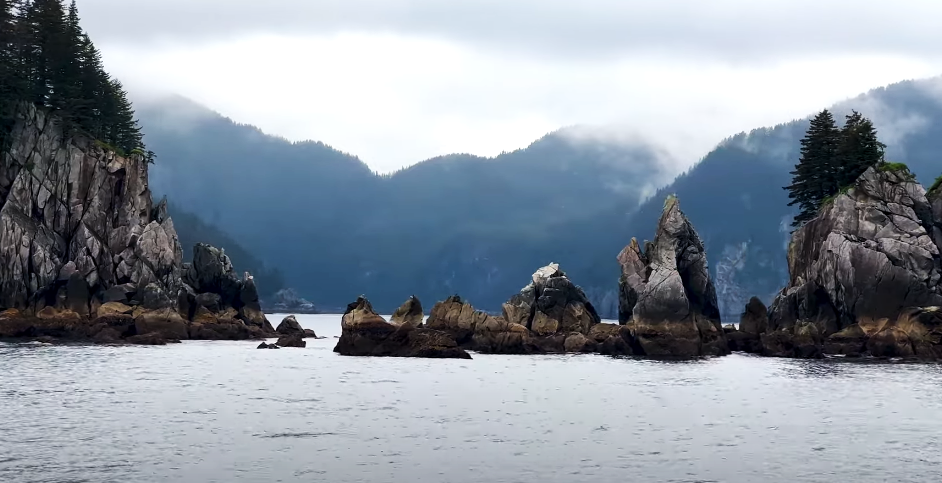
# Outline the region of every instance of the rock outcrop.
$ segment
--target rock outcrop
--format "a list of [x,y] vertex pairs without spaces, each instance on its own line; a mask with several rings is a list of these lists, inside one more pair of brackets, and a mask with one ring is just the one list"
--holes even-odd
[[251,276],[236,277],[227,257],[220,251],[203,244],[194,249],[194,264],[182,264],[182,250],[164,200],[154,207],[148,184],[147,162],[138,154],[122,157],[83,137],[64,138],[57,120],[38,109],[25,109],[14,127],[10,149],[0,155],[0,309],[16,309],[0,317],[0,337],[37,337],[45,335],[69,339],[142,341],[154,334],[167,340],[194,338],[248,338],[273,332],[259,306],[257,291]]
[[414,328],[418,328],[423,324],[424,314],[421,303],[418,298],[413,295],[391,315],[391,322],[396,325],[409,325]]
[[727,340],[730,351],[740,351],[750,353],[757,353],[761,352],[761,334],[767,331],[768,325],[768,310],[762,301],[756,297],[752,297],[740,317],[740,323],[738,328],[731,326],[723,327]]
[[599,316],[581,288],[575,285],[554,262],[535,271],[529,284],[503,304],[503,317],[508,322],[522,325],[537,336],[548,336],[562,333],[566,334],[575,333],[587,334],[593,325],[600,323]]
[[281,335],[304,334],[304,330],[294,315],[288,315],[281,322],[276,329],[276,332]]
[[671,195],[666,201],[654,242],[646,242],[643,252],[634,238],[618,257],[622,270],[620,281],[620,323],[628,325],[635,340],[643,355],[655,357],[689,357],[726,354],[730,351],[721,324],[715,289],[710,278],[703,244],[692,226],[680,209],[678,200]]
[[367,299],[362,296],[347,307],[342,319],[342,334],[333,351],[342,355],[359,356],[423,357],[428,358],[457,358],[470,359],[471,357],[466,351],[460,348],[454,338],[446,332],[429,328],[417,328],[408,323],[397,325],[388,322],[375,312]]
[[942,329],[938,324],[938,306],[942,305],[942,275],[938,234],[940,217],[939,194],[929,196],[907,171],[887,165],[869,168],[851,188],[823,206],[819,215],[794,233],[788,251],[790,282],[771,304],[768,329],[762,336],[762,352],[767,355],[791,357],[818,357],[825,355],[937,358],[942,346]]
[[280,347],[285,347],[306,348],[306,341],[303,340],[303,333],[293,333],[295,334],[283,335],[277,339],[276,345]]

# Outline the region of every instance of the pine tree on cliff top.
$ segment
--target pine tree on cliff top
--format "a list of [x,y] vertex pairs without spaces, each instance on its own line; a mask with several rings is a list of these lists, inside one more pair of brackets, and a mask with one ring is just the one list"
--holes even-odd
[[826,108],[811,120],[809,130],[801,141],[800,160],[792,172],[793,180],[792,184],[785,188],[789,193],[790,202],[788,206],[798,205],[800,211],[791,225],[797,227],[814,218],[821,203],[832,192],[839,190],[836,160],[835,156],[840,139],[840,133],[830,112]]
[[839,183],[840,187],[849,186],[870,167],[884,160],[884,151],[886,146],[877,139],[877,132],[872,122],[855,110],[846,117],[845,125],[841,130],[841,143],[837,153],[838,163],[841,167]]
[[6,149],[18,106],[29,102],[53,112],[62,122],[67,133],[81,132],[108,145],[120,154],[143,153],[150,162],[154,156],[144,146],[141,132],[134,117],[134,112],[123,86],[104,71],[99,53],[81,27],[76,2],[72,1],[67,10],[61,0],[0,0],[0,150]]
[[878,140],[876,130],[872,122],[856,111],[846,116],[845,124],[841,129],[837,129],[832,115],[827,109],[812,118],[809,128],[801,142],[800,159],[792,173],[793,183],[785,188],[789,192],[790,206],[799,205],[799,213],[793,221],[792,226],[799,227],[816,216],[822,203],[854,183],[860,175],[870,167],[883,162],[885,145]]

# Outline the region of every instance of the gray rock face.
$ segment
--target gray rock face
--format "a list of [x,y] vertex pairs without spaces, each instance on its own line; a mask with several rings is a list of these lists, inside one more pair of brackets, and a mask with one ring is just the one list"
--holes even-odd
[[927,199],[930,204],[934,223],[932,234],[935,243],[942,251],[942,184],[927,194]]
[[[896,172],[870,168],[857,181],[851,189],[823,207],[819,215],[794,233],[788,252],[790,283],[776,298],[771,306],[768,337],[763,337],[764,351],[769,355],[801,356],[817,354],[815,350],[782,351],[779,341],[798,336],[799,328],[804,332],[801,344],[790,343],[791,348],[815,343],[818,351],[855,352],[860,342],[882,333],[893,333],[892,337],[883,337],[878,353],[885,354],[887,344],[897,342],[906,346],[897,348],[899,353],[915,353],[913,339],[927,334],[924,327],[913,327],[903,315],[912,308],[942,305],[940,251],[936,241],[938,197],[927,198],[924,188],[905,172]],[[909,337],[897,337],[900,329]],[[935,352],[924,348],[926,354]]]
[[[234,276],[228,258],[212,247],[197,246],[195,263],[189,266],[184,278],[181,246],[171,218],[167,214],[165,200],[154,207],[148,184],[147,162],[139,155],[122,157],[83,137],[64,138],[57,119],[33,107],[22,111],[12,133],[12,144],[8,152],[0,153],[0,308],[18,309],[20,324],[30,323],[32,332],[52,331],[49,320],[77,319],[71,333],[55,327],[58,336],[96,339],[95,329],[108,324],[94,322],[98,307],[111,301],[129,304],[158,315],[136,314],[146,327],[173,327],[169,334],[157,334],[172,339],[188,337],[187,325],[194,313],[196,293],[209,291],[222,299],[216,308],[221,311],[231,308],[247,313],[243,319],[265,330],[253,284]],[[194,276],[197,283],[195,293],[183,281]],[[123,338],[145,334],[125,333]]]
[[715,289],[710,277],[703,245],[694,229],[680,209],[678,200],[672,196],[666,200],[654,242],[647,242],[643,252],[635,239],[618,257],[623,271],[620,280],[620,322],[628,324],[644,355],[652,356],[689,357],[708,355],[722,355],[729,352],[721,324]]
[[530,283],[503,305],[503,313],[505,321],[522,325],[537,335],[543,336],[576,332],[587,335],[593,325],[600,323],[601,319],[581,288],[575,285],[554,262],[534,272]]

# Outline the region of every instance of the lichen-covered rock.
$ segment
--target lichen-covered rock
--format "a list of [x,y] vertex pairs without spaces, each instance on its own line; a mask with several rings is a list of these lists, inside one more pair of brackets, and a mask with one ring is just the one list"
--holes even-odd
[[342,333],[333,351],[342,355],[441,358],[456,358],[471,359],[470,355],[459,347],[453,336],[447,332],[430,329],[416,328],[409,324],[395,325],[388,322],[374,311],[368,300],[361,295],[356,301],[348,305],[341,322]]
[[400,325],[407,324],[415,328],[422,326],[424,315],[422,305],[418,298],[412,295],[394,312],[391,318],[391,322],[395,325]]
[[[799,357],[815,352],[808,348],[801,350],[781,350],[785,337],[798,337],[800,324],[811,325],[819,336],[787,342],[793,347],[804,346],[812,339],[819,341],[819,351],[828,354],[857,356],[866,355],[881,357],[917,357],[916,347],[925,332],[922,325],[911,322],[915,313],[931,313],[925,308],[942,305],[942,271],[936,233],[938,229],[936,195],[927,198],[925,191],[907,171],[871,167],[850,188],[823,206],[819,215],[794,232],[788,251],[790,283],[774,300],[770,311],[769,332],[777,335],[762,339],[774,344],[764,349],[771,355]],[[931,357],[932,350],[923,350],[924,357]]]
[[[198,295],[208,293],[218,301],[209,310],[216,315],[234,309],[241,321],[253,327],[241,333],[273,333],[259,306],[257,291],[249,274],[239,280],[223,251],[202,244],[195,247],[193,264],[182,264],[182,249],[171,218],[167,214],[166,199],[154,206],[148,183],[147,163],[140,155],[120,156],[83,136],[65,137],[57,119],[34,107],[23,106],[13,127],[9,149],[0,154],[0,307],[19,309],[16,323],[7,318],[8,332],[69,339],[105,340],[157,333],[163,337],[184,339],[202,330],[189,330]],[[126,321],[127,312],[115,313],[111,302],[144,309],[133,316],[140,329],[135,332],[112,326],[107,322]],[[215,317],[230,325],[229,319]]]
[[721,324],[715,289],[710,278],[703,244],[690,223],[680,209],[678,200],[672,196],[667,199],[659,224],[654,242],[647,243],[643,253],[634,239],[619,257],[622,268],[619,291],[622,295],[621,319],[630,314],[630,321],[621,321],[630,325],[633,336],[644,355],[658,357],[689,357],[727,354],[729,349]]
[[475,331],[475,326],[480,323],[487,325],[487,319],[492,317],[484,312],[476,310],[457,295],[453,295],[433,306],[426,322],[426,328],[444,331],[452,335],[461,346],[470,341]]
[[530,333],[528,329],[520,324],[509,322],[499,317],[488,316],[475,323],[472,338],[468,347],[473,350],[486,353],[517,354],[527,354],[533,352],[533,347],[530,343]]
[[604,323],[594,325],[588,334],[588,338],[596,343],[596,348],[599,353],[606,355],[633,355],[642,353],[640,348],[636,346],[636,342],[631,334],[630,328],[624,325],[619,325]]
[[557,264],[552,263],[534,272],[530,283],[503,305],[503,318],[509,322],[520,324],[537,335],[546,336],[561,333],[579,332],[586,335],[593,325],[600,323],[599,316],[581,288],[573,284]]

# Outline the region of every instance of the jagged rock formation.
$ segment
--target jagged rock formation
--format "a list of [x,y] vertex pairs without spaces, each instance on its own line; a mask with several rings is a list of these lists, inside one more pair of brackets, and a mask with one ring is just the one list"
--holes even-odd
[[286,288],[280,290],[274,294],[273,301],[269,304],[264,304],[271,312],[278,313],[313,314],[318,314],[319,312],[313,303],[299,296],[295,290],[291,288]]
[[817,357],[828,354],[915,357],[937,360],[942,352],[942,328],[937,307],[942,305],[942,274],[938,241],[940,213],[938,192],[928,195],[906,170],[893,170],[886,167],[872,167],[866,171],[846,193],[841,193],[821,208],[819,215],[794,233],[788,252],[790,283],[771,304],[768,330],[762,336],[762,350],[765,355],[792,357]]
[[619,255],[618,260],[622,268],[620,280],[620,323],[629,325],[638,347],[648,356],[690,357],[708,355],[722,355],[729,352],[724,332],[720,324],[720,318],[715,289],[710,278],[704,247],[695,230],[680,209],[678,200],[671,195],[666,201],[654,241],[646,243],[645,251],[641,250],[635,238]]
[[442,331],[424,328],[417,328],[407,323],[399,325],[391,324],[375,312],[367,299],[361,295],[357,301],[349,304],[342,318],[342,334],[333,351],[343,355],[364,356],[420,357],[433,358],[458,358],[471,359],[470,355],[460,347],[450,334]]
[[182,250],[164,201],[154,207],[148,184],[147,164],[139,154],[122,157],[83,137],[64,138],[57,120],[34,108],[24,110],[14,128],[10,150],[0,155],[0,310],[9,308],[0,315],[0,337],[27,337],[46,336],[103,341],[205,338],[248,338],[272,331],[259,306],[257,291],[251,276],[236,278],[228,258],[219,250],[203,245],[195,249],[193,265],[182,264]]
[[413,295],[391,315],[391,322],[396,325],[410,325],[415,328],[419,327],[423,324],[424,314],[421,303],[417,297]]
[[535,271],[529,284],[503,304],[503,316],[507,322],[519,324],[527,328],[535,335],[546,336],[562,333],[575,333],[587,334],[593,325],[600,323],[599,316],[581,288],[573,284],[557,264],[552,263]]

